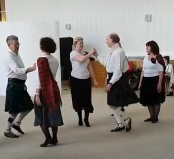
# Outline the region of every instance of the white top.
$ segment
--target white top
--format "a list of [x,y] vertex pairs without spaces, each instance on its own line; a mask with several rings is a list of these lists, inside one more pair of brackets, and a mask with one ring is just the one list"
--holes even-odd
[[14,78],[22,80],[26,80],[27,79],[27,75],[25,73],[26,71],[26,67],[25,69],[24,64],[19,54],[17,54],[11,51],[10,50],[5,61],[5,66],[7,74],[7,77],[10,78]]
[[124,51],[119,45],[120,44],[115,44],[114,47],[111,48],[111,52],[109,54],[106,59],[103,59],[99,56],[97,57],[99,61],[102,65],[106,67],[106,71],[109,73],[113,73],[113,75],[110,81],[110,83],[114,84],[116,82],[121,78],[122,74],[126,72],[129,68],[128,61]]
[[88,58],[86,61],[82,62],[78,62],[74,60],[73,61],[73,57],[78,56],[84,56],[82,52],[82,54],[78,52],[75,50],[73,50],[70,54],[70,59],[72,66],[71,76],[72,76],[79,79],[88,79],[90,76],[88,68],[88,66],[90,62],[90,61]]
[[158,76],[160,72],[165,71],[162,69],[164,69],[162,65],[160,64],[159,63],[157,59],[155,64],[151,62],[148,58],[148,57],[147,55],[144,59],[143,63],[143,67],[144,77],[153,77]]
[[170,83],[173,84],[174,84],[174,73],[172,64],[168,64],[166,68],[166,73],[168,73],[170,77]]
[[[57,59],[51,55],[45,54],[41,57],[46,57],[48,60],[49,66],[52,73],[54,80],[56,76],[56,75],[59,65],[59,63]],[[40,89],[41,87],[40,88],[40,83],[38,71],[38,67],[36,67],[37,74],[36,89]]]

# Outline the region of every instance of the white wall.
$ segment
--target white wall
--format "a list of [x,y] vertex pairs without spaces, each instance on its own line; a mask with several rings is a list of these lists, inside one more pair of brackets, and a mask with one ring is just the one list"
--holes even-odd
[[[92,46],[97,48],[100,53],[104,53],[108,50],[105,44],[105,38],[108,33],[112,32],[116,32],[120,35],[122,44],[128,56],[129,55],[144,55],[145,48],[144,46],[147,41],[154,39],[159,43],[162,53],[167,55],[168,54],[174,57],[174,23],[173,19],[174,15],[174,0],[6,0],[7,20],[29,20],[33,19],[52,20],[58,20],[60,23],[60,36],[69,36],[73,37],[79,36],[83,36],[85,40],[86,44],[86,49]],[[151,12],[152,16],[152,23],[146,23],[144,19],[144,15]],[[69,31],[65,29],[65,23],[72,23],[72,30]]]
[[[6,37],[12,34],[15,35],[19,37],[20,47],[20,52],[19,50],[20,55],[23,60],[25,66],[28,67],[32,66],[36,61],[39,56],[42,55],[39,44],[40,38],[43,37],[47,36],[52,37],[59,45],[59,26],[58,22],[38,22],[35,21],[31,22],[1,22],[0,25],[0,72],[1,78],[0,91],[0,95],[3,96],[5,95],[5,92],[7,80],[4,64],[5,60],[5,57],[8,53],[8,48],[6,44]],[[28,78],[27,82],[28,90],[31,96],[35,95],[36,83],[36,72],[34,72],[28,74]],[[56,78],[57,82],[58,80],[59,86],[61,86],[61,78],[60,69],[59,71]],[[59,48],[55,54],[54,54],[56,58],[60,61],[60,59]]]

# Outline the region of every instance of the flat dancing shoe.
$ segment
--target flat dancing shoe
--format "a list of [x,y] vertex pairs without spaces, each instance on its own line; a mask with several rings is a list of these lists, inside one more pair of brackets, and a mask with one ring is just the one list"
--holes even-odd
[[4,132],[4,136],[8,138],[19,138],[19,136],[14,134],[13,132]]
[[86,127],[91,127],[91,125],[90,125],[88,120],[86,119],[84,119],[84,120]]
[[58,139],[57,138],[53,138],[52,141],[52,145],[57,145],[58,143]]
[[132,127],[132,121],[130,117],[127,119],[129,121],[125,124],[125,128],[126,132],[127,132],[131,131]]
[[22,134],[23,134],[25,133],[21,130],[20,126],[17,126],[14,124],[11,126],[17,131]]
[[144,122],[152,122],[153,119],[151,118],[147,118],[149,119],[145,119]]
[[153,123],[158,123],[159,120],[158,119],[154,119],[150,122]]
[[121,131],[125,129],[125,126],[121,127],[120,128],[119,126],[115,128],[110,131],[111,132],[117,132]]
[[47,147],[52,144],[53,144],[53,143],[52,139],[46,139],[44,143],[39,146],[42,147]]
[[78,125],[81,126],[83,126],[83,122],[81,121],[79,121]]
[[111,114],[111,116],[114,116],[114,114]]

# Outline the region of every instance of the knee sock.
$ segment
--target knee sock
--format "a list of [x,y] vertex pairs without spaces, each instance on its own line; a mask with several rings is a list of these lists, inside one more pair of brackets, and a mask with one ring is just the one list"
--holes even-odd
[[82,123],[82,111],[78,111],[77,114],[78,114],[79,122]]
[[155,106],[148,106],[149,114],[150,114],[150,118],[153,119],[154,117],[154,108],[153,107]]
[[51,137],[48,127],[42,126],[41,125],[41,129],[44,134],[44,135],[46,139],[47,140],[51,139]]
[[57,139],[57,137],[58,127],[52,127],[52,131],[53,139]]
[[156,105],[153,107],[154,111],[154,118],[157,119],[158,119],[159,114],[161,106],[160,103],[159,105]]
[[27,112],[22,112],[20,113],[18,118],[15,122],[14,124],[17,126],[20,126],[23,119],[27,116],[30,111],[25,111]]
[[8,117],[8,122],[6,132],[11,132],[11,128],[14,121],[17,115],[18,114],[10,114],[9,119]]

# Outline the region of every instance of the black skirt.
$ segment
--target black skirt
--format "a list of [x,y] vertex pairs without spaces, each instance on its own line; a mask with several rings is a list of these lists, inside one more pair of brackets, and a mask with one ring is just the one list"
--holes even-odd
[[74,77],[71,76],[70,79],[71,92],[72,100],[73,107],[76,112],[83,110],[84,110],[90,113],[93,113],[94,108],[93,107],[91,100],[91,95],[92,87],[91,80],[90,78],[86,79],[78,79]]
[[[125,74],[123,74],[121,78],[113,85],[112,86],[110,91],[108,92],[107,93],[107,103],[109,106],[118,107],[123,107],[127,106],[131,104],[134,104],[139,102],[139,100],[136,94],[130,86],[129,83],[129,79],[127,75]],[[113,75],[113,73],[108,73],[108,74],[107,85],[111,79]]]
[[33,109],[34,105],[31,99],[31,98],[28,93],[25,85],[25,81],[23,80],[15,79],[10,78],[9,80],[8,78],[8,83],[6,89],[6,96],[5,107],[5,111],[10,113],[11,114],[17,114],[21,112],[30,111]]
[[164,102],[165,102],[165,84],[163,79],[162,85],[162,89],[161,93],[158,93],[157,88],[158,83],[159,79],[159,76],[154,76],[156,77],[143,77],[142,82],[142,84],[140,90],[140,103],[144,106],[152,106],[160,104]]

